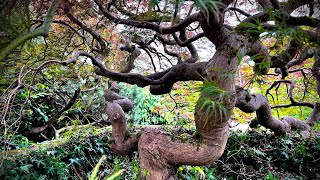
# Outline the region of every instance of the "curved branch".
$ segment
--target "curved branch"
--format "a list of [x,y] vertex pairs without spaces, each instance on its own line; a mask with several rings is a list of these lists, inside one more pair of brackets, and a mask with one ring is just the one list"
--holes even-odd
[[207,62],[201,62],[192,64],[190,63],[186,63],[178,64],[169,69],[162,72],[157,73],[146,76],[140,74],[132,73],[129,74],[125,73],[119,73],[111,71],[105,68],[101,61],[95,58],[88,53],[84,52],[78,52],[73,54],[70,58],[64,61],[52,61],[49,63],[56,63],[61,64],[65,66],[71,63],[76,63],[79,56],[85,56],[91,59],[94,66],[98,68],[96,71],[97,74],[103,76],[110,78],[116,81],[125,82],[131,84],[135,84],[140,87],[144,87],[150,85],[156,85],[151,87],[151,93],[157,94],[161,93],[161,94],[170,92],[171,88],[167,89],[172,86],[175,82],[182,81],[187,81],[192,80],[203,81],[204,73],[204,69]]
[[[203,33],[200,33],[192,37],[187,39],[185,38],[184,39],[186,40],[180,39],[174,32],[172,35],[174,38],[177,44],[182,47],[186,47],[187,46],[191,43],[205,36],[206,35],[202,32]],[[185,32],[184,35],[185,36]],[[181,37],[181,34],[180,35]]]
[[[178,44],[179,46],[184,45],[185,41],[186,42],[192,38],[188,39],[187,38],[185,30],[181,30],[180,33],[180,37],[179,37],[174,33],[172,34],[175,40]],[[199,56],[198,55],[197,50],[193,44],[191,43],[192,41],[187,44],[187,43],[186,44],[186,45],[188,49],[191,54],[191,58],[188,59],[192,59],[191,62],[196,62]],[[199,37],[200,38],[204,36],[204,33],[200,33],[199,35],[198,33]],[[197,37],[197,36],[198,35],[194,36]],[[184,41],[184,44],[183,42],[181,41]]]
[[299,55],[299,57],[290,61],[289,61],[287,65],[288,69],[294,66],[302,64],[306,59],[311,58],[314,54],[314,52],[313,51],[309,51],[311,50],[307,48]]
[[28,40],[36,37],[42,35],[46,35],[50,29],[55,13],[58,8],[59,4],[60,4],[61,0],[54,0],[51,5],[48,11],[43,24],[38,28],[35,29],[35,30],[22,34],[12,41],[11,41],[9,45],[4,48],[0,53],[0,61],[4,60],[12,51],[22,44]]
[[257,112],[256,113],[256,119],[258,123],[265,127],[270,129],[274,132],[278,134],[283,134],[287,133],[291,131],[291,129],[301,129],[302,131],[301,130],[302,135],[307,136],[309,133],[310,129],[311,129],[309,125],[297,119],[290,117],[284,117],[280,120],[278,120],[272,116],[271,108],[268,101],[264,96],[260,94],[256,94],[248,95],[248,91],[242,89],[238,90],[236,104],[235,106],[237,107],[241,110],[247,113]]
[[119,90],[118,83],[113,81],[108,81],[109,88],[105,93],[105,98],[108,102],[106,106],[106,110],[107,114],[110,119],[112,127],[112,135],[114,140],[111,146],[114,151],[120,154],[127,155],[131,153],[135,150],[137,150],[138,142],[138,134],[132,134],[128,132],[127,125],[127,120],[125,116],[125,112],[131,111],[133,107],[132,101],[127,98],[123,97],[118,94]]
[[236,11],[247,17],[248,17],[252,16],[248,13],[238,8],[234,7],[227,7],[229,8],[225,9],[224,13],[228,12],[229,11]]
[[145,22],[127,19],[124,19],[118,18],[109,13],[109,11],[107,9],[100,0],[94,0],[97,5],[102,12],[105,17],[110,20],[117,24],[123,24],[136,27],[139,28],[149,29],[159,33],[162,34],[171,34],[180,30],[187,27],[188,26],[192,23],[199,20],[200,13],[193,14],[182,21],[172,26],[168,27],[163,27],[157,24],[149,22]]
[[64,10],[67,16],[72,22],[76,24],[80,27],[85,31],[92,35],[92,37],[98,41],[100,45],[100,47],[99,51],[102,52],[105,50],[106,50],[106,46],[105,41],[102,36],[92,29],[90,28],[85,24],[76,18],[71,14],[70,9],[69,10],[66,6],[64,9]]
[[[85,37],[81,34],[74,28],[69,24],[66,22],[62,20],[53,20],[53,23],[64,25],[68,27],[68,28],[74,32],[80,37],[84,39]],[[38,23],[42,23],[45,21],[43,20],[31,20],[36,23],[40,22]]]
[[121,13],[127,16],[132,17],[130,16],[135,16],[136,14],[131,12],[124,9],[121,4],[119,4],[117,3],[122,1],[114,1],[112,2],[111,2],[114,7]]
[[295,83],[293,81],[289,80],[278,80],[280,81],[275,81],[266,91],[266,97],[269,93],[271,96],[270,91],[270,90],[274,88],[277,85],[281,83],[285,83],[290,84],[290,88],[288,94],[291,104],[287,105],[280,105],[272,107],[273,108],[285,107],[298,106],[304,106],[312,108],[314,108],[315,105],[313,103],[307,102],[298,102],[294,100],[293,95],[293,90],[295,87]]
[[157,37],[155,38],[157,38],[163,43],[167,45],[175,45],[178,43],[176,41],[170,40],[164,38],[160,35],[158,33],[154,35]]
[[63,113],[71,108],[76,101],[77,98],[81,91],[80,88],[79,89],[75,91],[73,96],[65,106],[59,111],[51,117],[46,125],[38,127],[34,127],[30,129],[30,130],[25,133],[26,135],[31,134],[35,134],[43,132],[46,129],[55,123],[62,114]]
[[259,13],[252,15],[243,20],[236,28],[236,29],[240,29],[243,28],[242,23],[255,23],[257,21],[261,22],[265,22],[269,19],[270,15],[266,12],[259,12]]
[[163,42],[164,52],[171,56],[176,57],[177,57],[178,60],[177,63],[178,64],[182,63],[182,58],[179,54],[168,50],[166,44],[164,43]]
[[301,6],[308,4],[313,2],[315,0],[287,0],[289,1],[279,3],[280,9],[280,11],[283,11],[289,13],[287,14],[291,14],[293,11]]

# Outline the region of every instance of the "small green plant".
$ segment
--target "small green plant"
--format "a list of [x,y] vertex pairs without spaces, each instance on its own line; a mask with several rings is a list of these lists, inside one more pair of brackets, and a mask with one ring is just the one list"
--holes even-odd
[[269,173],[265,178],[265,180],[279,180],[279,178],[271,173]]
[[220,118],[221,119],[226,115],[227,111],[225,104],[226,98],[228,98],[228,93],[225,91],[221,89],[213,82],[208,82],[204,82],[200,89],[202,96],[199,101],[199,109],[205,113],[205,117],[207,118],[204,124],[205,127],[207,123],[210,118],[210,117],[215,116]]
[[104,154],[99,160],[97,164],[96,163],[95,167],[92,172],[89,178],[89,180],[98,180],[98,172],[102,162],[106,159],[106,157]]
[[199,8],[206,18],[207,21],[209,22],[209,21],[211,14],[215,16],[213,17],[217,20],[218,20],[220,15],[219,8],[225,6],[224,4],[218,1],[214,0],[193,0],[196,6],[199,7]]

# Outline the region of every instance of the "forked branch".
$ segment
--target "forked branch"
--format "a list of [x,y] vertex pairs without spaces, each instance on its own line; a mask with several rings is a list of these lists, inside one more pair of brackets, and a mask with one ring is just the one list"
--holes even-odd
[[[199,20],[199,18],[200,14],[198,13],[192,15],[188,17],[182,21],[174,25],[168,27],[164,27],[152,22],[145,22],[129,19],[124,19],[118,18],[112,15],[108,10],[104,4],[99,0],[95,0],[95,2],[98,6],[99,8],[102,12],[105,17],[110,20],[117,24],[123,24],[136,27],[139,28],[149,29],[161,34],[171,34],[185,28],[190,25],[190,24]],[[109,4],[108,6],[112,5],[113,4]]]
[[285,105],[281,105],[273,106],[272,108],[288,107],[297,106],[304,106],[312,108],[314,108],[314,104],[309,102],[297,102],[293,97],[293,90],[295,87],[295,82],[290,80],[278,80],[280,81],[275,81],[266,91],[266,97],[268,94],[271,95],[270,90],[274,88],[277,85],[281,83],[291,84],[289,89],[288,94],[291,104]]

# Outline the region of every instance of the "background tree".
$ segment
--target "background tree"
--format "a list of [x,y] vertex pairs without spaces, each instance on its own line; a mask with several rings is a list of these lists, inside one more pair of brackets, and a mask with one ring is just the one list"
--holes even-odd
[[[82,2],[62,1],[54,1],[38,11],[47,14],[44,18],[37,17],[37,7],[33,16],[28,15],[29,8],[45,5],[34,2],[24,5],[26,13],[17,15],[30,24],[21,29],[25,32],[17,36],[11,36],[3,46],[0,58],[5,63],[17,59],[14,49],[23,49],[27,41],[37,40],[39,36],[43,36],[46,45],[52,43],[52,48],[66,46],[55,55],[47,56],[45,51],[43,59],[36,68],[22,66],[16,83],[9,87],[10,92],[6,94],[2,116],[5,143],[7,131],[16,131],[25,116],[23,111],[29,100],[36,75],[44,73],[43,81],[50,76],[49,72],[57,65],[69,66],[73,63],[80,68],[87,65],[76,59],[84,61],[90,58],[96,74],[109,78],[115,81],[138,85],[140,87],[150,86],[150,92],[155,95],[169,93],[177,81],[204,81],[200,96],[195,107],[195,120],[196,132],[185,139],[173,139],[163,127],[145,127],[140,134],[128,134],[124,112],[132,108],[131,102],[118,94],[119,90],[116,82],[109,82],[110,86],[105,95],[107,102],[107,113],[113,126],[114,141],[112,146],[115,151],[122,154],[129,154],[138,147],[142,170],[146,172],[145,176],[149,179],[175,179],[177,167],[181,165],[205,165],[217,160],[223,153],[229,134],[229,121],[235,106],[246,113],[256,112],[255,124],[260,124],[278,134],[284,134],[296,128],[301,129],[302,135],[308,135],[312,124],[316,123],[320,111],[318,98],[312,102],[301,102],[294,99],[295,82],[287,78],[289,74],[297,72],[306,73],[304,68],[296,68],[310,58],[314,61],[310,72],[316,81],[316,93],[320,96],[319,71],[319,1],[309,1],[289,0],[285,2],[259,0],[256,7],[261,9],[250,13],[236,7],[244,2],[228,0],[213,1],[207,0],[181,1],[106,1],[95,0]],[[291,85],[287,93],[291,103],[283,106],[305,106],[313,109],[306,122],[293,117],[282,117],[281,121],[272,116],[270,103],[264,95],[250,93],[250,84],[256,78],[270,74],[270,68],[275,68],[275,75],[282,78],[273,83],[266,93],[276,86],[277,90],[283,83]],[[73,91],[68,101],[62,96],[60,101],[64,101],[64,105],[49,118],[40,109],[38,113],[45,119],[41,126],[33,126],[24,132],[20,130],[23,135],[38,134],[57,122],[61,114],[69,110],[75,102],[82,90],[73,87]],[[105,26],[124,25],[129,31],[124,44],[131,43],[135,45],[126,45],[118,51],[125,50],[132,54],[120,63],[111,59],[118,55],[116,42],[106,39],[113,37]],[[146,52],[149,56],[155,72],[148,75],[129,73],[134,67],[134,61],[140,54],[136,47]],[[244,57],[249,57],[253,64],[254,77],[248,84],[236,85],[239,68]],[[163,54],[155,49],[153,44],[162,44],[165,53],[176,58],[176,63],[164,71],[158,71],[151,54],[156,54],[160,60]],[[204,37],[215,45],[216,52],[212,52],[211,60],[197,62],[200,58],[194,42]],[[72,37],[66,42],[61,41],[54,43],[54,38],[48,44],[46,40],[50,24],[58,24],[66,28],[60,30],[66,34],[77,35],[77,39]],[[26,93],[22,96],[23,102],[20,108],[15,108],[18,113],[11,113],[15,97],[22,86],[28,87]],[[229,11],[235,13],[240,23],[234,26],[227,23]],[[310,13],[294,16],[293,11],[306,5]],[[275,38],[276,42],[270,50],[263,44],[263,40]],[[187,52],[183,55],[172,51],[177,47],[186,47]],[[15,116],[19,119],[8,126],[8,116]],[[7,5],[19,7],[19,1],[7,1]],[[48,60],[53,58],[64,59],[69,53],[73,54],[66,60]],[[59,28],[51,30],[59,37]],[[3,15],[5,21],[15,16]],[[79,76],[79,81],[87,78]],[[177,130],[172,130],[174,134],[179,134]],[[57,9],[58,15],[52,18]],[[25,52],[21,52],[18,56],[23,56]],[[12,28],[16,24],[8,24]],[[33,76],[28,80],[28,74]],[[59,71],[66,70],[60,67]]]

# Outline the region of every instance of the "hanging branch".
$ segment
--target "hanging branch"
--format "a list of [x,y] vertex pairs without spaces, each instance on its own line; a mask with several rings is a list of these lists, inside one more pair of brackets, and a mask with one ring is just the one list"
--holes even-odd
[[105,41],[101,35],[91,28],[89,27],[85,24],[72,15],[70,11],[71,10],[66,7],[65,6],[64,10],[67,16],[72,22],[76,24],[80,27],[85,31],[92,35],[92,37],[98,41],[100,45],[99,49],[93,49],[93,50],[101,52],[105,51],[107,48]]
[[55,13],[58,8],[59,4],[60,4],[61,0],[54,0],[51,5],[48,11],[43,24],[40,27],[33,30],[25,33],[17,37],[17,38],[10,42],[10,44],[3,49],[0,53],[0,61],[4,60],[10,53],[22,44],[28,40],[34,38],[38,36],[45,36],[49,32]]
[[281,107],[285,108],[295,106],[304,106],[312,108],[314,108],[314,104],[309,102],[298,102],[294,100],[293,95],[293,90],[295,87],[295,83],[293,81],[289,80],[278,80],[280,81],[276,81],[267,89],[266,93],[266,97],[269,93],[270,96],[270,90],[281,83],[283,83],[290,84],[290,88],[288,92],[288,94],[291,104],[283,105],[279,105],[271,107],[272,108],[281,108]]

